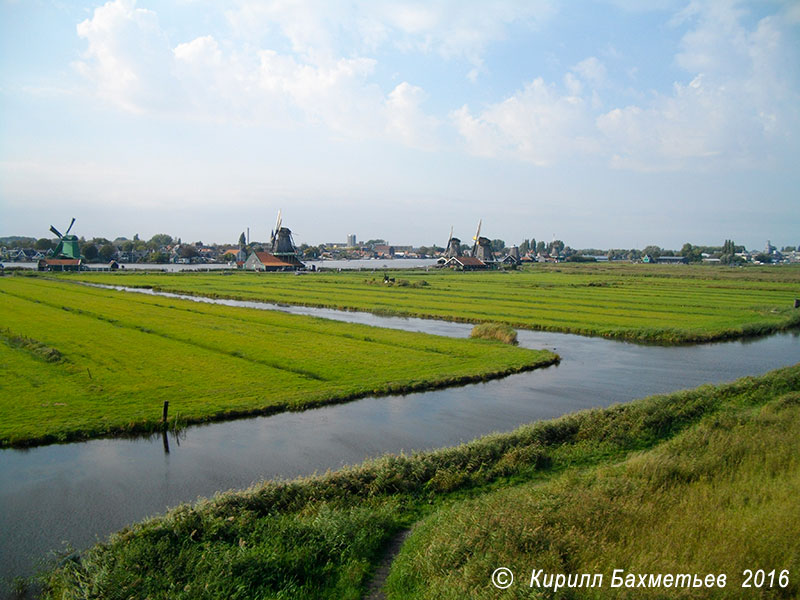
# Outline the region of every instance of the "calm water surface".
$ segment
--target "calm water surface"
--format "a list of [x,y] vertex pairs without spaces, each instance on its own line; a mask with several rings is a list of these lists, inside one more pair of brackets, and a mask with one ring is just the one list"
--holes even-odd
[[[164,512],[167,508],[227,489],[242,488],[264,479],[291,477],[334,469],[388,452],[421,450],[457,444],[491,432],[510,430],[524,423],[553,417],[584,408],[602,407],[655,393],[661,393],[758,374],[800,361],[800,336],[795,332],[754,340],[684,347],[646,346],[563,334],[519,331],[521,346],[555,350],[563,359],[559,365],[490,382],[402,396],[371,398],[307,411],[188,428],[178,439],[170,435],[165,443],[161,436],[148,440],[102,440],[21,450],[0,450],[0,578],[30,574],[50,550],[62,550],[66,541],[80,550],[135,521]],[[466,338],[471,325],[308,308],[280,306],[281,310],[376,325]],[[230,304],[253,306],[258,303],[226,301]]]

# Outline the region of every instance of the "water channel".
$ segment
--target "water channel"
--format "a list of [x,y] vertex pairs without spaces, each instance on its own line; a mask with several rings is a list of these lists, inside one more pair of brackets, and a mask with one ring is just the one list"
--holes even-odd
[[[0,450],[0,579],[30,575],[52,550],[65,550],[65,542],[81,550],[128,524],[222,490],[246,487],[263,479],[286,478],[334,469],[386,453],[408,452],[458,444],[488,433],[510,430],[522,424],[592,407],[602,407],[657,393],[662,393],[759,374],[800,361],[800,333],[796,331],[757,339],[693,346],[668,347],[650,346],[557,333],[519,331],[521,346],[555,350],[562,358],[560,365],[479,384],[400,396],[376,397],[305,411],[187,428],[179,437],[143,439],[106,439],[21,450]],[[281,310],[367,324],[458,337],[467,337],[471,325],[410,318],[381,317],[365,313],[215,300],[233,305]]]

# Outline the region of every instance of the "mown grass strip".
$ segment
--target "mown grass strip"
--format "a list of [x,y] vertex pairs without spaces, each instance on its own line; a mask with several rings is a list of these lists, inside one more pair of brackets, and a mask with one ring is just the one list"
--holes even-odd
[[515,327],[610,337],[646,343],[693,343],[764,334],[800,326],[800,311],[793,308],[793,299],[800,296],[800,268],[794,265],[739,269],[710,268],[702,266],[646,265],[539,265],[513,272],[457,273],[446,271],[420,271],[395,273],[411,282],[404,287],[382,285],[383,273],[350,272],[309,274],[299,277],[276,274],[237,273],[229,276],[211,273],[182,274],[98,273],[69,274],[63,277],[107,284],[139,286],[185,294],[368,311],[376,313],[435,318],[467,322],[502,322]]
[[[756,378],[646,399],[601,410],[586,411],[480,439],[462,446],[407,456],[390,456],[322,476],[283,482],[265,482],[243,492],[229,492],[127,528],[78,557],[71,558],[48,575],[46,597],[254,598],[258,597],[359,599],[385,544],[396,531],[430,516],[413,536],[392,584],[396,599],[417,592],[426,598],[422,578],[445,597],[483,597],[483,591],[498,593],[488,586],[491,573],[482,562],[467,574],[459,570],[471,560],[486,562],[505,555],[518,539],[537,539],[546,550],[547,530],[537,533],[524,517],[550,513],[552,522],[589,517],[588,526],[617,516],[616,498],[628,499],[623,511],[632,509],[656,489],[678,503],[689,482],[706,482],[704,489],[690,490],[696,496],[720,494],[731,499],[754,483],[791,476],[790,483],[758,505],[739,502],[733,514],[723,514],[729,528],[737,525],[728,518],[743,518],[755,528],[760,516],[777,515],[796,489],[798,463],[794,443],[799,414],[800,364]],[[721,558],[740,551],[742,537],[726,540],[723,533],[703,543],[702,536],[695,536],[696,562],[678,556],[669,564],[652,551],[672,535],[670,527],[659,527],[641,547],[636,544],[637,525],[664,514],[649,506],[631,529],[625,520],[606,526],[628,536],[626,567],[715,569],[719,563],[703,561],[721,544]],[[781,530],[798,531],[797,511],[788,519],[764,521],[763,543],[751,545],[745,557],[753,563],[798,569],[793,545],[777,551],[773,542],[791,539]],[[563,545],[553,545],[553,555],[564,561],[591,554],[591,545],[581,551],[565,529]],[[691,522],[714,524],[718,519],[713,501],[697,505]],[[487,534],[479,553],[467,551],[461,539],[475,541],[476,530]],[[435,536],[437,519],[444,523],[448,514],[459,518],[441,536]],[[531,492],[529,485],[545,486],[532,505],[522,502]],[[454,573],[466,580],[450,594],[445,584]],[[525,560],[538,560],[538,545],[517,547],[528,552]],[[472,509],[491,520],[473,528]],[[505,524],[489,518],[494,509],[497,515],[517,514]],[[641,489],[625,483],[637,474],[643,482]],[[758,478],[759,464],[768,464],[767,476]],[[754,452],[755,458],[741,469],[742,459]],[[774,438],[775,452],[769,431],[788,429]],[[448,555],[444,537],[459,553]],[[607,479],[612,483],[592,489],[593,482]],[[682,507],[673,505],[676,518],[680,518]],[[606,567],[575,563],[583,569]],[[433,549],[422,558],[420,548]]]
[[3,328],[0,332],[0,412],[0,446],[16,446],[126,433],[148,433],[160,427],[162,402],[169,401],[171,414],[182,424],[299,409],[373,395],[409,392],[488,379],[553,363],[557,355],[477,340],[461,340],[278,313],[205,304],[104,290],[33,277],[4,277],[0,279],[0,311],[3,315]]

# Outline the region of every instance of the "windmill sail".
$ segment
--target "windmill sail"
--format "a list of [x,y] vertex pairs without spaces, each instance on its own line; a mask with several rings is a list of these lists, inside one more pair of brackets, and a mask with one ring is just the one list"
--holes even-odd
[[482,218],[479,222],[476,234],[473,238],[474,242],[471,254],[472,257],[475,257],[476,255],[482,222]]

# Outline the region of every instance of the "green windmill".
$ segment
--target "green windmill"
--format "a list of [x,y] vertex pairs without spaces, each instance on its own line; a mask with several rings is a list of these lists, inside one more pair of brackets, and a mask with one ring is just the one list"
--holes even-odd
[[78,236],[68,234],[75,222],[74,216],[65,234],[63,235],[53,226],[50,227],[50,231],[56,235],[60,240],[58,245],[54,251],[54,255],[56,258],[79,259],[81,258]]

